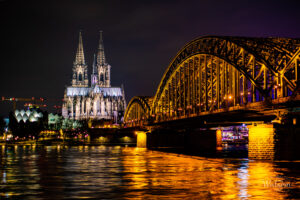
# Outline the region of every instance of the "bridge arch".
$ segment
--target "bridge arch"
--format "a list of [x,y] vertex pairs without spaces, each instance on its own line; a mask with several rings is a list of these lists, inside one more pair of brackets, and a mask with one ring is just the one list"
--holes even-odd
[[154,97],[151,112],[152,115],[158,114],[161,118],[183,115],[189,113],[205,112],[220,109],[226,107],[233,106],[270,99],[287,96],[297,88],[297,82],[299,79],[299,69],[300,61],[299,56],[300,50],[299,46],[300,42],[296,39],[274,38],[254,38],[205,36],[197,39],[190,42],[179,51],[170,64],[165,72]]
[[128,125],[129,126],[133,126],[142,125],[146,123],[149,117],[150,111],[151,110],[150,106],[152,103],[152,97],[144,96],[134,96],[130,101],[126,109],[124,116],[124,123]]

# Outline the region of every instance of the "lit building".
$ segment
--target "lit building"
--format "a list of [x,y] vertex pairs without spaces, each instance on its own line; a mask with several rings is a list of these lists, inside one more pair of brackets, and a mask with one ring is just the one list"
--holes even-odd
[[102,36],[102,32],[101,30],[99,45],[97,55],[94,55],[91,78],[91,83],[89,86],[88,71],[88,67],[85,61],[82,38],[81,31],[79,35],[79,43],[74,63],[73,64],[73,74],[71,84],[71,86],[67,87],[64,94],[64,102],[62,108],[62,114],[64,118],[69,118],[78,120],[87,119],[99,120],[101,119],[114,120],[116,123],[122,117],[126,107],[125,95],[123,87],[111,87],[111,66],[106,61]]
[[36,122],[43,117],[43,113],[38,110],[34,109],[30,109],[26,110],[22,109],[23,110],[15,110],[14,112],[14,116],[19,124],[20,121],[23,121],[25,124],[27,121],[32,122]]

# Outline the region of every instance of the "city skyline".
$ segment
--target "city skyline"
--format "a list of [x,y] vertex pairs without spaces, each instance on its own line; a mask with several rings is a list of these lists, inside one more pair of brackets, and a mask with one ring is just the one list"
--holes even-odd
[[[113,66],[112,71],[114,75],[112,79],[112,85],[120,85],[124,83],[127,102],[135,95],[154,95],[163,74],[171,60],[186,42],[198,37],[206,35],[224,35],[262,37],[286,37],[299,38],[300,29],[297,25],[300,18],[297,8],[299,4],[296,0],[288,3],[267,1],[262,2],[256,1],[230,1],[217,3],[206,1],[201,2],[195,1],[186,2],[182,1],[164,1],[163,3],[156,1],[147,2],[131,1],[125,3],[118,1],[88,1],[84,3],[79,1],[43,1],[43,3],[36,1],[0,1],[1,18],[6,19],[1,22],[2,29],[0,40],[2,47],[2,61],[1,74],[5,75],[1,79],[1,96],[8,97],[39,97],[58,100],[63,98],[63,92],[72,79],[70,73],[75,56],[79,31],[82,30],[87,63],[90,72],[100,30],[104,30],[105,45],[108,62]],[[0,115],[6,116],[12,107],[8,102],[1,102],[1,110]]]
[[299,171],[300,165],[300,21],[300,0],[200,0],[124,0],[0,0],[0,47],[1,51],[0,84],[0,174],[1,186],[0,199],[82,199],[300,199]]

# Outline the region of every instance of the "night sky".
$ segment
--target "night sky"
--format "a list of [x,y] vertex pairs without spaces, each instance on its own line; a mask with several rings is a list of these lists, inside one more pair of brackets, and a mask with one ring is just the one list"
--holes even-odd
[[[221,0],[217,1],[209,0],[184,1],[166,0],[151,1],[147,0],[126,1],[104,0],[75,0],[71,1],[63,0],[16,1],[12,0],[0,0],[0,35],[1,61],[0,96],[11,97],[42,97],[48,99],[47,103],[49,108],[56,104],[61,104],[65,86],[70,85],[72,72],[72,64],[74,60],[78,42],[78,32],[82,29],[85,56],[90,74],[93,54],[97,51],[100,30],[104,30],[104,42],[107,61],[112,67],[112,86],[119,86],[124,83],[127,102],[135,95],[154,95],[160,80],[169,63],[184,44],[197,37],[207,35],[251,36],[260,37],[278,36],[283,37],[300,37],[300,0],[274,0],[270,1],[258,0]],[[8,103],[0,102],[0,115],[6,116],[13,106]]]

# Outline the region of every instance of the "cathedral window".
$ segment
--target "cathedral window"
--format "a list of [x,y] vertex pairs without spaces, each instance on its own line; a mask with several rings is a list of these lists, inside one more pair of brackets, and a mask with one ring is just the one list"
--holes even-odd
[[103,82],[104,80],[104,76],[102,72],[100,76],[100,81]]
[[81,81],[82,81],[82,73],[79,73],[78,80]]

